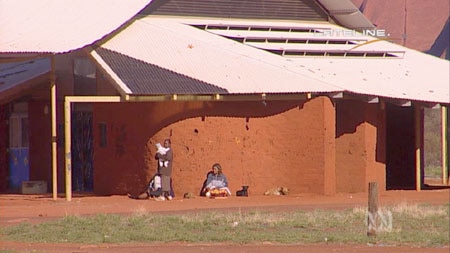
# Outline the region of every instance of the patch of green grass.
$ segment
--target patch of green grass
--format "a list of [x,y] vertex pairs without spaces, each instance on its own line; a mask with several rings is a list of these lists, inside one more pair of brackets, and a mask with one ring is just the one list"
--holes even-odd
[[388,232],[379,232],[376,237],[367,237],[366,232],[366,227],[367,214],[364,208],[333,211],[328,210],[302,211],[281,213],[265,212],[236,212],[230,213],[208,212],[180,215],[171,215],[137,214],[129,216],[104,214],[88,217],[70,216],[57,220],[34,225],[26,223],[15,226],[3,228],[0,232],[6,239],[29,242],[111,243],[154,242],[218,242],[237,243],[241,244],[259,242],[270,242],[283,244],[306,243],[319,243],[323,242],[334,243],[381,243],[393,245],[436,246],[448,245],[449,233],[449,205],[434,206],[412,205],[403,204],[382,209],[382,213],[392,213],[392,229]]
[[425,174],[426,177],[435,178],[441,178],[442,176],[442,167],[436,166],[429,166],[424,168]]

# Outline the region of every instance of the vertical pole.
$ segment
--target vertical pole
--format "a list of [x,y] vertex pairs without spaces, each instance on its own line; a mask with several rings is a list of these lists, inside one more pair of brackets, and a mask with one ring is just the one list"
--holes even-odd
[[57,190],[58,192],[57,185],[57,125],[56,108],[57,104],[56,102],[57,98],[56,89],[56,79],[54,67],[55,67],[54,61],[54,57],[52,54],[51,61],[51,132],[52,136],[51,140],[52,146],[52,190],[53,200],[57,200]]
[[416,104],[414,107],[414,111],[415,131],[415,149],[416,171],[416,191],[420,191],[421,189],[421,158],[422,160],[421,153],[421,147],[422,129],[421,125],[422,119],[421,106]]
[[442,149],[441,153],[442,159],[441,157],[442,165],[442,182],[445,186],[448,182],[448,131],[448,119],[447,112],[448,108],[447,107],[442,105],[441,108],[441,151]]
[[368,219],[367,236],[376,236],[378,224],[377,225],[378,215],[378,186],[376,182],[369,182],[368,203]]
[[64,105],[65,127],[65,182],[66,201],[71,201],[72,197],[72,191],[71,170],[71,101],[66,98]]

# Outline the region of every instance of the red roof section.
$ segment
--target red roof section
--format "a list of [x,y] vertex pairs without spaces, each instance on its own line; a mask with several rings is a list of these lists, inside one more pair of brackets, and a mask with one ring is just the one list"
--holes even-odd
[[393,42],[421,51],[428,51],[433,47],[433,54],[448,59],[449,52],[449,27],[448,25],[450,2],[449,0],[435,0],[431,1],[415,0],[351,0],[364,14],[370,21],[376,25],[378,29],[385,29],[392,39]]

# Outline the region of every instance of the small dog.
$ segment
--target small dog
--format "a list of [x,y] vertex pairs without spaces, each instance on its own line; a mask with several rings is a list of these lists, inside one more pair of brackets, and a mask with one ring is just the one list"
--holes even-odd
[[286,187],[279,187],[271,189],[270,189],[265,192],[264,195],[268,196],[269,195],[288,195],[289,193],[289,189]]
[[243,196],[248,197],[248,190],[249,186],[242,186],[242,189],[237,191],[236,192],[236,196]]
[[186,199],[190,199],[195,198],[195,195],[191,192],[185,192],[183,197]]

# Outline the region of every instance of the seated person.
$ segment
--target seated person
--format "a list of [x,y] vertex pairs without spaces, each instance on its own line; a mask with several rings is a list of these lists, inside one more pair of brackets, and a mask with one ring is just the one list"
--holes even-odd
[[162,193],[161,188],[161,177],[159,174],[155,174],[150,181],[146,190],[138,195],[137,196],[131,195],[133,194],[128,194],[128,197],[134,199],[145,199],[157,197],[161,196]]
[[222,172],[222,168],[220,164],[217,163],[212,166],[212,173],[208,173],[207,179],[206,181],[206,185],[203,190],[204,196],[209,197],[224,197],[231,196],[231,193],[228,187],[228,181],[226,177]]
[[214,174],[213,169],[212,169],[207,173],[206,178],[203,183],[202,187],[200,191],[200,194],[198,195],[205,197],[206,192],[206,188],[209,176],[213,174],[213,172]]

